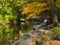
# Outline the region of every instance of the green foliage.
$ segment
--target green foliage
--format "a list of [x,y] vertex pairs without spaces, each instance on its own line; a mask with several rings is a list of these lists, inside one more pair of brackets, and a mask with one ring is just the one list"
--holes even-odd
[[56,3],[56,5],[59,9],[60,7],[60,0],[57,0]]
[[50,43],[46,43],[46,41],[50,40],[50,35],[48,31],[48,34],[46,34],[42,32],[40,32],[39,36],[41,43],[40,41],[40,45],[50,45]]
[[[19,37],[23,35],[25,33],[31,30],[34,23],[34,21],[30,20],[32,21],[27,21],[25,17],[27,16],[24,16],[20,13],[23,11],[23,7],[24,7],[29,4],[34,2],[35,2],[39,1],[38,2],[45,2],[45,0],[0,0],[0,45],[10,45],[8,44],[15,42],[18,38],[19,40]],[[33,10],[38,9],[39,11],[34,12],[36,11],[33,12],[32,10],[32,14],[36,13],[34,14],[36,15],[38,13],[40,13],[40,9],[41,9],[39,5],[38,7],[40,8],[36,8],[37,4],[41,4],[39,3],[37,3],[35,6],[35,3],[32,5],[34,6],[31,5]],[[59,7],[60,7],[60,2],[59,4],[60,0],[56,2],[56,6]],[[47,37],[48,36],[44,35],[41,34],[43,38],[41,39],[45,40]],[[17,21],[21,20],[20,21],[25,21],[23,25],[22,26],[21,22],[18,23],[17,25]],[[59,39],[60,37],[59,38],[60,34],[59,36],[60,33],[55,34],[58,35]],[[42,10],[47,10],[45,8]],[[21,24],[19,26],[19,23]],[[60,12],[59,10],[58,12]],[[46,14],[45,12],[44,14]],[[44,6],[43,5],[43,7],[44,7]],[[27,11],[27,13],[28,13],[28,12]],[[59,20],[60,20],[60,19],[59,18]],[[12,24],[9,24],[10,23]],[[58,30],[58,29],[57,28],[57,30]]]
[[60,39],[60,25],[55,27],[54,28],[53,30],[54,34],[53,38],[56,39]]

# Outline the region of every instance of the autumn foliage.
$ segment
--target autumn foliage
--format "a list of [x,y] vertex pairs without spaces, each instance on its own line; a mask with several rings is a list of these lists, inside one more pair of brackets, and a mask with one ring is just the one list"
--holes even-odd
[[48,8],[46,3],[37,2],[33,2],[31,3],[30,3],[24,6],[23,9],[22,14],[27,16],[26,19],[28,20],[32,17],[36,17],[38,15],[40,15],[38,14],[45,10],[49,10],[49,8]]

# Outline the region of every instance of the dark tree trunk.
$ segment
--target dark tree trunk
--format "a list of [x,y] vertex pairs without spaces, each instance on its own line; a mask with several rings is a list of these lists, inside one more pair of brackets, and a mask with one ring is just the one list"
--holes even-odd
[[57,13],[56,2],[55,4],[56,0],[45,0],[48,4],[52,13],[53,19],[53,23],[58,24],[58,18]]
[[57,24],[58,24],[58,20],[57,11],[57,9],[55,5],[53,11],[54,9],[54,14],[53,12],[54,16],[54,23]]

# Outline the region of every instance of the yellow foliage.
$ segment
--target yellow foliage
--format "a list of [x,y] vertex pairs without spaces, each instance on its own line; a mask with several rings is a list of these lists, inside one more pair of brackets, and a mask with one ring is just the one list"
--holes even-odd
[[31,2],[33,3],[30,3],[23,7],[22,15],[23,13],[23,15],[26,14],[27,15],[26,19],[27,18],[28,21],[31,17],[34,17],[40,13],[45,10],[49,10],[49,8],[47,8],[47,4],[45,3],[35,2]]
[[31,16],[32,18],[33,14],[29,14],[26,18],[28,20]]
[[32,17],[38,17],[34,14],[30,14],[25,18],[28,20]]
[[21,31],[19,32],[20,36],[23,36],[24,33]]

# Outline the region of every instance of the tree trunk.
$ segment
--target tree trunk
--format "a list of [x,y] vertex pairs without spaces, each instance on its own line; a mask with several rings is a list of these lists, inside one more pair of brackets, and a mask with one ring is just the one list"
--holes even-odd
[[53,11],[54,9],[54,14],[53,12],[54,16],[54,23],[57,24],[58,24],[58,20],[57,11],[57,9],[55,5]]
[[55,4],[56,0],[45,0],[48,4],[52,13],[53,18],[53,22],[54,24],[58,24],[58,18],[57,13],[56,2]]

